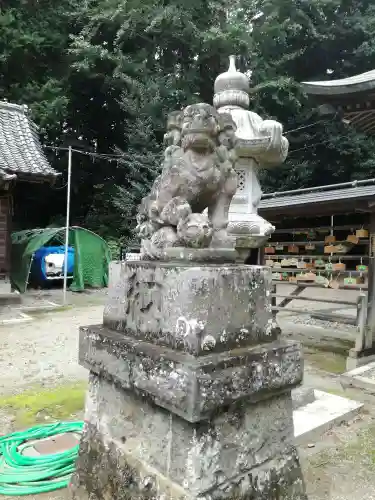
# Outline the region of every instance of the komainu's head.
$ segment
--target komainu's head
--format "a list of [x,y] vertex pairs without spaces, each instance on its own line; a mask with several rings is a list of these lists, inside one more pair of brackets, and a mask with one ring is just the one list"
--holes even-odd
[[203,103],[188,105],[183,111],[181,132],[182,136],[182,145],[184,149],[191,149],[202,152],[209,152],[213,151],[217,144],[217,139],[220,129],[220,121],[218,113],[213,106]]

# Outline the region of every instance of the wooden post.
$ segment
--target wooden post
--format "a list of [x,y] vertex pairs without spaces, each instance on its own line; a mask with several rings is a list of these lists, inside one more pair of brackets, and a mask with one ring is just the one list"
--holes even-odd
[[357,353],[365,349],[368,349],[372,347],[372,339],[369,334],[371,333],[366,329],[367,306],[367,294],[361,293],[357,299],[357,324],[358,334],[356,338],[355,349]]
[[272,292],[271,299],[272,315],[275,320],[276,318],[277,311],[275,310],[277,298],[276,297],[277,288],[276,284],[272,284],[271,290]]
[[264,264],[265,266],[264,259],[264,246],[258,249],[257,260],[257,265],[263,266]]
[[375,211],[371,211],[370,215],[369,234],[370,241],[369,246],[369,258],[368,281],[368,294],[367,317],[366,325],[367,335],[371,340],[371,348],[375,341],[375,261],[374,263],[375,255]]
[[279,307],[281,308],[285,307],[294,300],[304,291],[306,287],[304,285],[298,284],[297,284],[296,288],[291,292],[289,296],[285,298],[280,302]]

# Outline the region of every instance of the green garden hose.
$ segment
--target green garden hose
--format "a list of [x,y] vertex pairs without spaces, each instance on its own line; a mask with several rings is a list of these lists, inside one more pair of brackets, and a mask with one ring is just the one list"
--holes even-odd
[[69,432],[74,433],[81,433],[83,428],[83,422],[61,422],[53,424],[33,427],[23,432],[18,432],[0,437],[0,495],[19,496],[49,492],[68,486],[71,476],[75,469],[75,462],[78,452],[78,445],[68,450],[51,455],[25,456],[23,452],[33,446],[30,442]]

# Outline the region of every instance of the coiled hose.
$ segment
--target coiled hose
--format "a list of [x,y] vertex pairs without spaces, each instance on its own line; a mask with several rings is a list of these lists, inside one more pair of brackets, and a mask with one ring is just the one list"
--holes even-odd
[[75,469],[75,463],[78,453],[78,445],[68,450],[54,454],[38,456],[24,456],[24,451],[34,445],[29,442],[69,432],[81,433],[83,428],[83,422],[62,422],[53,424],[32,427],[26,431],[18,432],[0,437],[0,495],[19,496],[49,492],[68,486],[71,476]]

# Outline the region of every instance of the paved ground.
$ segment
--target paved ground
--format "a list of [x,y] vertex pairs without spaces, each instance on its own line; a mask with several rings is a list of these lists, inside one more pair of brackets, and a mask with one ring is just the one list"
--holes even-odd
[[[76,305],[70,309],[38,315],[34,321],[10,326],[0,326],[0,428],[2,433],[13,427],[17,417],[11,410],[2,408],[1,402],[13,397],[22,398],[26,391],[37,387],[58,388],[58,394],[62,393],[65,385],[70,392],[69,384],[87,380],[87,371],[78,366],[77,359],[78,326],[99,323],[102,317],[104,293],[69,295],[69,301]],[[375,499],[375,468],[373,460],[375,447],[375,398],[358,392],[351,391],[344,394],[355,399],[365,401],[368,410],[348,427],[340,427],[326,434],[314,443],[314,447],[301,448],[300,452],[309,493],[309,500],[350,500],[357,498]],[[324,353],[309,348],[306,353],[305,385],[344,396],[337,374],[344,371],[345,357],[328,352]],[[61,292],[53,291],[48,294],[35,294],[29,300],[28,304],[42,303],[47,300],[58,302]],[[63,491],[53,494],[41,495],[37,497],[27,497],[33,500],[65,500],[69,498],[67,491]],[[39,408],[36,417],[48,419],[50,408],[46,402],[47,409]],[[62,401],[52,399],[51,405],[64,405],[66,401]],[[303,307],[310,307],[307,303],[303,301]],[[82,414],[78,412],[75,417],[81,418]]]

